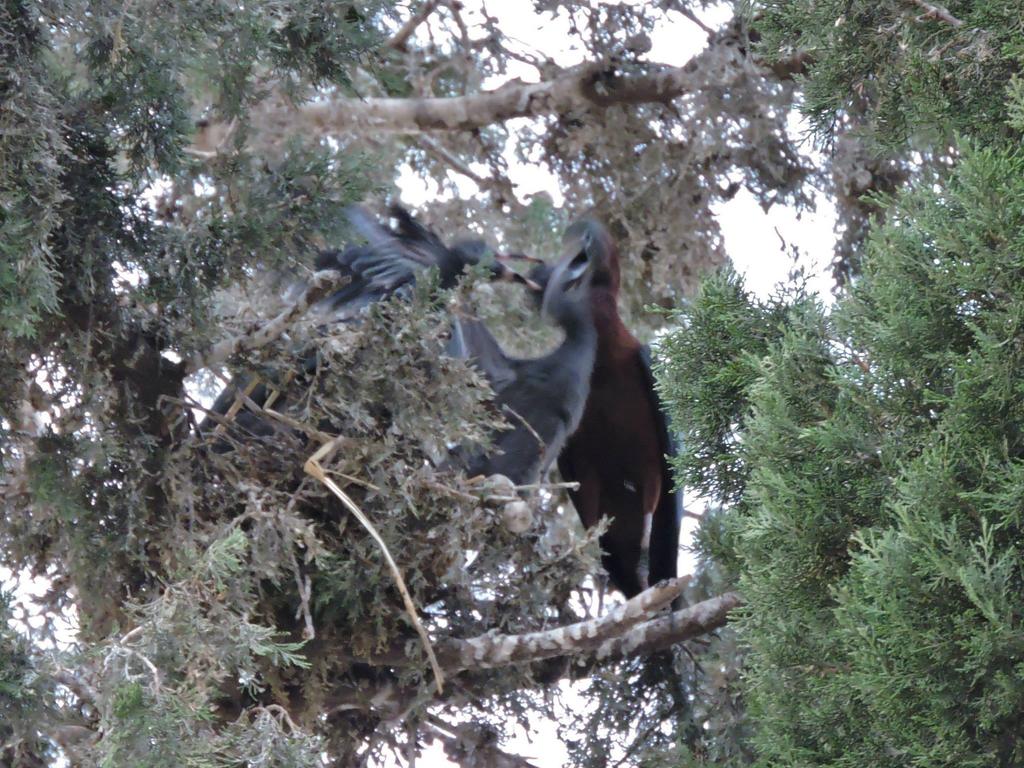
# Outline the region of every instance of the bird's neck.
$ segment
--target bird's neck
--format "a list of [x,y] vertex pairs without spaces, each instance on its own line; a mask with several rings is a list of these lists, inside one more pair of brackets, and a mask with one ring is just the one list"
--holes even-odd
[[626,327],[619,316],[617,305],[617,292],[610,288],[598,288],[592,292],[591,305],[593,316],[593,325],[597,334],[597,354],[599,361],[610,359],[638,347],[640,343]]
[[586,360],[585,367],[589,370],[593,365],[597,349],[599,336],[594,324],[592,308],[584,306],[578,311],[573,312],[561,322],[565,336],[558,354],[563,357],[569,354],[581,357]]

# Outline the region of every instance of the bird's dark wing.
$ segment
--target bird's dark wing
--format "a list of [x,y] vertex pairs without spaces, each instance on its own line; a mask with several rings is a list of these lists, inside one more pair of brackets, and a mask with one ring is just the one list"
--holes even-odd
[[540,358],[508,361],[514,377],[496,394],[495,402],[510,428],[494,435],[494,448],[471,469],[470,474],[503,474],[518,484],[531,483],[544,476],[565,443],[573,426],[575,412],[581,410],[587,389],[585,384],[586,374],[570,363],[565,364],[554,354]]
[[438,267],[443,271],[452,269],[448,263],[455,259],[436,235],[420,225],[403,209],[396,207],[391,211],[400,224],[397,231],[384,226],[364,208],[354,205],[346,208],[346,215],[354,229],[367,243],[340,250],[323,251],[317,259],[317,269],[337,269],[350,280],[346,285],[320,302],[317,309],[332,315],[335,320],[344,321],[356,316],[362,308],[391,295],[409,291],[420,273],[431,267]]
[[393,205],[390,209],[390,213],[398,223],[398,234],[406,240],[420,244],[425,249],[435,249],[439,251],[447,250],[446,246],[435,233],[425,227],[414,219],[408,210],[398,205]]
[[[516,362],[508,357],[483,323],[475,318],[456,317],[453,322],[452,335],[447,351],[450,356],[470,361],[487,379],[500,401],[502,392],[514,391],[517,384]],[[478,448],[473,451],[461,449],[454,451],[458,462],[469,476],[503,474],[517,484],[527,481],[532,470],[539,462],[540,452],[523,445],[524,437],[529,432],[513,422],[510,430],[496,434],[492,449],[486,452]],[[505,414],[512,423],[514,419]]]
[[356,231],[367,240],[367,246],[349,249],[344,252],[349,254],[348,267],[366,280],[375,288],[389,292],[401,285],[415,279],[417,273],[432,266],[437,266],[446,250],[437,238],[418,225],[415,226],[431,237],[425,238],[405,237],[382,226],[373,215],[360,206],[349,206],[346,210],[346,215]]
[[472,361],[485,376],[493,389],[498,395],[516,380],[515,361],[508,357],[492,334],[480,320],[467,318],[456,318],[453,324],[452,336],[448,350],[450,356]]
[[355,259],[353,252],[362,247],[348,247],[345,251],[327,250],[320,253],[316,261],[316,270],[334,269],[339,271],[349,279],[348,283],[319,302],[316,310],[332,316],[332,320],[343,321],[352,319],[364,307],[382,298],[392,291],[385,290],[354,270],[352,264]]
[[662,457],[662,488],[661,497],[653,517],[651,533],[649,563],[649,581],[652,585],[666,578],[674,578],[677,574],[677,564],[680,528],[683,512],[683,492],[675,489],[675,482],[669,458],[677,455],[677,444],[668,419],[656,391],[649,347],[645,345],[640,350],[641,365],[656,409],[655,420],[657,425],[660,453]]

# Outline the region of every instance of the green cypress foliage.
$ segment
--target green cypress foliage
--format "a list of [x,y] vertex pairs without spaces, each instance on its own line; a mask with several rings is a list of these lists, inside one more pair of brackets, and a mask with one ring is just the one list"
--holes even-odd
[[[746,693],[759,765],[886,766],[1014,766],[1024,761],[1023,562],[1020,549],[1024,528],[1024,335],[1024,153],[964,147],[962,160],[946,186],[921,184],[890,204],[889,222],[869,239],[864,276],[830,313],[807,301],[794,301],[776,330],[760,324],[765,308],[746,298],[733,275],[709,282],[684,318],[688,325],[671,342],[664,390],[689,438],[683,470],[698,479],[710,453],[719,453],[721,467],[744,467],[740,486],[705,483],[701,490],[733,503],[714,542],[748,601],[737,630],[747,646]],[[722,400],[699,397],[737,360],[748,360]],[[727,443],[706,424],[720,422],[735,427]],[[750,342],[744,348],[721,328],[746,329]],[[704,352],[720,349],[719,370],[707,365]]]
[[820,137],[827,137],[851,114],[867,114],[864,131],[891,149],[911,140],[921,152],[950,139],[955,133],[967,133],[987,142],[1019,140],[1021,130],[1007,125],[1007,87],[1024,67],[1023,4],[1018,0],[960,0],[948,3],[916,2],[912,0],[772,0],[752,3],[765,54],[785,58],[800,50],[808,61],[804,109]]
[[1024,439],[1024,348],[1021,343],[1024,314],[1024,183],[1021,9],[1018,3],[818,2],[782,1],[753,4],[761,50],[786,59],[798,51],[807,58],[803,106],[819,138],[829,140],[853,127],[864,145],[904,155],[913,166],[905,192],[868,200],[883,216],[856,255],[864,271],[830,310],[801,295],[763,304],[746,295],[739,279],[726,273],[706,282],[696,302],[679,315],[682,328],[667,339],[661,386],[686,437],[679,464],[684,480],[726,508],[704,523],[697,544],[720,563],[748,600],[735,629],[746,652],[743,685],[754,764],[766,766],[1015,766],[1024,763],[1023,562],[1021,558]]

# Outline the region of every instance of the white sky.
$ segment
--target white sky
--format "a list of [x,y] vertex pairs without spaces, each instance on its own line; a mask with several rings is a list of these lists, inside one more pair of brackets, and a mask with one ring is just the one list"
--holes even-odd
[[[816,212],[799,214],[788,208],[776,206],[766,213],[745,189],[732,200],[717,206],[716,211],[726,250],[736,269],[747,278],[747,288],[762,297],[769,295],[777,284],[785,281],[792,265],[781,243],[797,244],[805,257],[801,263],[811,278],[811,288],[828,300],[831,284],[828,272],[834,241],[835,209],[823,195],[818,195]],[[534,13],[532,0],[491,0],[486,10],[499,18],[502,30],[512,38],[555,56],[565,66],[581,62],[582,53],[568,45],[567,20]],[[652,34],[651,60],[679,67],[702,49],[706,33],[681,15],[673,12]],[[566,751],[556,737],[554,723],[536,723],[534,734],[521,733],[504,747],[510,752],[527,758],[541,768],[558,768],[566,763]],[[538,192],[547,192],[558,204],[561,199],[553,179],[544,169],[519,163],[509,152],[509,176],[522,200]],[[46,590],[46,581],[16,577],[0,565],[0,586],[17,585],[18,602],[25,606],[20,618],[31,626],[37,622],[31,615],[32,598]],[[399,179],[402,198],[414,208],[437,195],[437,189],[426,185],[409,170]],[[430,746],[417,764],[423,768],[442,768],[455,765],[446,760],[439,744]],[[728,19],[731,10],[724,6],[706,11],[701,17],[713,28]],[[509,76],[529,81],[537,79],[535,69],[514,61]],[[476,184],[467,178],[452,174],[460,195],[468,198],[476,193]],[[479,16],[481,0],[466,0],[465,18],[470,27]],[[565,689],[564,703],[570,710],[584,705],[586,700]],[[685,553],[681,554],[681,572],[692,572],[692,559]],[[684,538],[688,539],[696,523],[688,517],[684,521]],[[525,118],[510,122],[512,132],[530,122]],[[489,89],[501,84],[494,78],[483,85]],[[489,171],[481,164],[475,168],[485,175]],[[435,26],[435,35],[444,34]],[[385,765],[398,765],[389,759]]]

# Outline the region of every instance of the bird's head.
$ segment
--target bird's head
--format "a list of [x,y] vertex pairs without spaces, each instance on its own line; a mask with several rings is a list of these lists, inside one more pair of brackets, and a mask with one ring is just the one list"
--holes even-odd
[[493,272],[495,271],[495,252],[485,240],[477,238],[464,238],[454,241],[449,249],[451,253],[459,262],[468,267],[484,264]]
[[575,248],[586,253],[592,276],[592,282],[595,287],[608,287],[614,294],[618,293],[620,280],[619,257],[615,243],[607,229],[598,220],[591,218],[584,218],[575,222],[567,228],[562,240],[568,250]]
[[562,257],[554,264],[545,269],[547,280],[541,303],[541,310],[544,315],[563,325],[572,320],[581,317],[583,312],[589,311],[591,289],[602,265],[600,245],[589,228],[574,225],[567,230],[563,241],[565,246]]
[[531,288],[531,297],[539,310],[542,306],[546,288],[556,268],[566,259],[586,259],[590,273],[590,285],[595,286],[608,285],[616,293],[618,289],[619,277],[618,255],[611,237],[600,223],[592,219],[582,219],[569,226],[563,236],[563,258],[557,262],[551,264],[535,258],[535,264],[528,273],[528,277],[535,286]]

